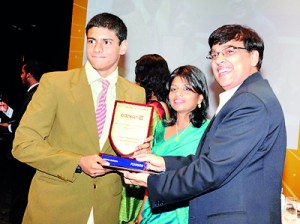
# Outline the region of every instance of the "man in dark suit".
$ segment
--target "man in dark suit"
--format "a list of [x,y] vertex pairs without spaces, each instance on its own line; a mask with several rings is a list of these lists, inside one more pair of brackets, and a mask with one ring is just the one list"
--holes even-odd
[[152,209],[159,212],[181,201],[189,201],[189,223],[199,224],[203,223],[218,224],[224,223],[237,224],[253,223],[260,224],[281,224],[280,196],[282,184],[282,175],[286,151],[286,130],[283,112],[279,102],[267,80],[263,79],[259,71],[262,63],[264,47],[263,41],[255,31],[249,28],[238,25],[225,25],[214,31],[209,38],[210,52],[207,58],[211,60],[211,66],[215,79],[225,91],[220,94],[220,103],[215,115],[200,142],[195,156],[181,157],[160,157],[148,154],[139,155],[139,160],[150,162],[150,168],[159,171],[166,171],[160,175],[138,174],[124,172],[126,183],[130,183],[148,187],[149,198]]
[[1,110],[2,112],[7,114],[7,116],[11,118],[12,115],[12,122],[2,123],[0,125],[3,128],[7,128],[6,132],[7,131],[13,134],[15,133],[16,128],[17,128],[22,117],[27,107],[27,106],[31,99],[38,86],[39,82],[40,79],[44,72],[42,63],[36,60],[27,60],[29,61],[23,63],[22,68],[21,79],[23,84],[28,87],[26,95],[23,102],[20,107],[15,116],[15,114],[12,108],[11,108],[4,102],[0,102],[0,106],[4,109]]
[[[27,203],[28,192],[32,178],[36,170],[24,163],[22,163],[15,159],[9,154],[10,159],[12,159],[10,167],[12,171],[12,178],[11,176],[12,183],[11,190],[12,188],[11,199],[10,214],[9,219],[12,224],[18,224],[22,223],[22,220]],[[6,123],[0,123],[2,129],[6,129],[6,133],[11,133],[13,139],[16,130],[19,125],[21,119],[26,110],[27,106],[36,90],[38,86],[40,79],[44,72],[44,65],[40,62],[36,60],[28,60],[23,63],[22,68],[21,79],[23,84],[28,87],[26,95],[23,102],[20,106],[17,112],[13,111],[12,118],[12,122]],[[4,112],[8,113],[7,112],[12,109],[3,101]]]

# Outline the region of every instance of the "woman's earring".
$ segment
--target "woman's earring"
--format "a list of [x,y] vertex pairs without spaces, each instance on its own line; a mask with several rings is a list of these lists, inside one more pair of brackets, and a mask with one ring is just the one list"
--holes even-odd
[[201,103],[198,103],[198,107],[200,110],[201,106]]

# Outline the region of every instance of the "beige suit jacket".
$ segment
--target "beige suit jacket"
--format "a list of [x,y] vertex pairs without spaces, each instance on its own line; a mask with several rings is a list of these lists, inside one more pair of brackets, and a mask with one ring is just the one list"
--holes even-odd
[[[69,223],[86,224],[92,207],[93,207],[95,223],[112,224],[118,222],[122,185],[120,176],[115,173],[93,178],[84,173],[78,174],[74,172],[81,156],[99,153],[99,147],[95,117],[95,110],[90,87],[87,80],[84,67],[64,72],[54,72],[46,74],[42,77],[40,84],[22,119],[13,143],[13,156],[19,160],[28,164],[37,169],[30,188],[28,205],[24,217],[24,223],[42,224],[65,224]],[[145,94],[144,89],[119,76],[116,86],[118,100],[145,103]],[[115,154],[108,140],[104,145],[102,153]]]

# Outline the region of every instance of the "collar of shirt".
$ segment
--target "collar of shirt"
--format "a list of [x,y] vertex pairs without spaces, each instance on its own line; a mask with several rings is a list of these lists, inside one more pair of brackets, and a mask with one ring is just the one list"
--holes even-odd
[[[107,94],[106,101],[106,110],[107,110],[104,127],[103,130],[101,137],[99,140],[99,145],[100,151],[101,151],[105,143],[108,138],[113,111],[116,98],[116,85],[118,78],[118,67],[117,69],[105,78],[105,79],[109,81],[110,83]],[[102,85],[101,83],[104,79],[99,74],[91,65],[88,61],[85,65],[85,69],[89,85],[90,85],[92,93],[92,95],[94,103],[95,111],[96,111],[99,99],[101,95],[102,91]]]
[[38,85],[40,83],[36,83],[32,85],[28,88],[27,92],[28,92],[34,87]]
[[241,85],[236,86],[235,88],[225,91],[220,94],[219,95],[219,104],[215,114],[216,116],[217,114],[222,108],[226,103],[233,95],[239,87]]
[[[85,69],[87,77],[88,82],[91,87],[94,103],[95,108],[97,108],[98,103],[100,95],[100,94],[102,91],[102,85],[100,84],[104,78],[101,77],[97,71],[93,68],[91,64],[87,61],[85,65]],[[112,97],[114,98],[109,98],[109,100],[115,100],[116,98],[116,89],[115,87],[117,82],[118,76],[118,67],[114,72],[107,76],[105,79],[108,80],[110,84],[109,87],[108,92],[108,96]]]
[[[89,85],[90,85],[94,82],[100,80],[105,80],[99,74],[92,66],[89,62],[88,60],[85,65],[85,70],[86,72]],[[118,68],[117,66],[116,70],[106,77],[105,79],[109,81],[110,83],[110,87],[112,84],[116,84],[118,76]]]

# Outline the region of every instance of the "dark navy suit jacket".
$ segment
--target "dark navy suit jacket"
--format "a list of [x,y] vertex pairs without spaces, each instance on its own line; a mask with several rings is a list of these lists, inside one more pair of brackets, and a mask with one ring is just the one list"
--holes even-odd
[[[32,97],[38,86],[38,85],[35,86],[31,88],[26,94],[25,98],[24,98],[22,103],[19,108],[17,113],[14,112],[13,115],[11,123],[11,129],[12,133],[9,132],[8,128],[0,126],[0,133],[2,134],[6,134],[8,139],[13,139],[14,137],[15,132],[17,128],[18,127],[23,115],[25,112],[30,101],[31,101]],[[5,122],[7,122],[6,120]]]
[[202,224],[208,223],[213,224],[276,224],[281,223],[281,213],[280,198],[282,182],[282,175],[286,151],[286,133],[284,117],[281,107],[267,80],[263,79],[260,73],[255,73],[246,79],[231,98],[213,119],[200,142],[195,156],[181,157],[165,157],[166,167],[166,173],[159,175],[151,175],[148,179],[149,198],[152,209],[158,211],[174,204],[179,201],[189,200],[189,223]]
[[11,127],[13,133],[15,133],[15,132],[17,128],[18,127],[23,115],[25,112],[30,101],[31,101],[32,97],[36,90],[38,86],[38,85],[35,86],[26,93],[26,96],[23,103],[19,109],[18,113],[17,114],[14,119],[14,122],[12,122]]

